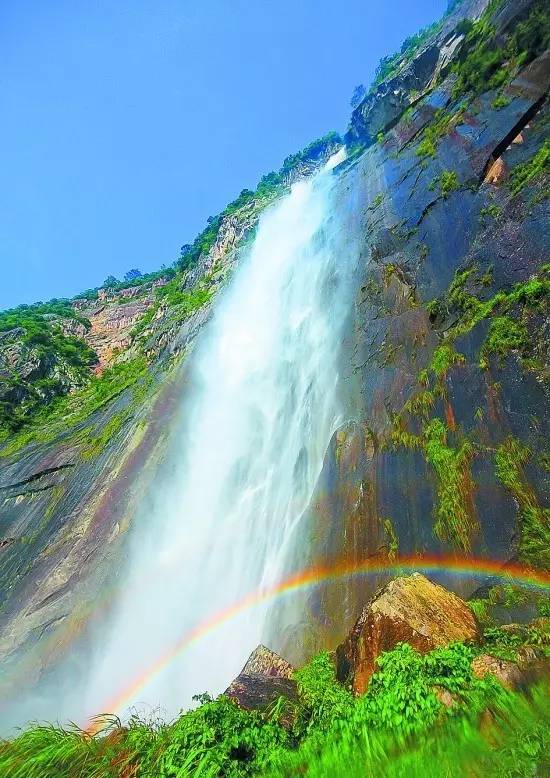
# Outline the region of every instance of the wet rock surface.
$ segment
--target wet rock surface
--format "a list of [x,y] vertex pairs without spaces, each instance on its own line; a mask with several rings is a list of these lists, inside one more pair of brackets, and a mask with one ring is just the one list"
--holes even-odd
[[287,661],[274,652],[264,646],[259,646],[253,652],[240,673],[223,694],[236,701],[239,706],[246,709],[263,710],[282,696],[290,700],[297,700],[297,685],[292,677],[294,669]]
[[375,670],[377,657],[383,652],[390,650],[403,641],[423,653],[456,641],[469,641],[478,638],[478,629],[474,618],[467,604],[454,594],[419,574],[395,579],[382,589],[365,607],[347,639],[336,650],[338,680],[350,684],[356,694],[361,694],[366,691],[369,679]]
[[[479,18],[487,0],[462,0],[405,70],[360,104],[352,120],[352,140],[371,144],[335,170],[337,192],[336,209],[351,250],[360,256],[355,304],[346,329],[341,371],[345,382],[345,420],[333,436],[305,522],[304,545],[293,562],[296,569],[346,560],[350,565],[370,558],[384,565],[405,554],[470,555],[522,562],[523,514],[517,496],[501,482],[495,464],[496,451],[512,437],[531,452],[520,474],[540,508],[548,506],[550,495],[547,458],[550,423],[548,408],[548,312],[520,308],[507,312],[526,328],[529,347],[491,356],[481,368],[481,353],[493,321],[486,318],[452,344],[461,357],[436,377],[430,369],[435,352],[448,341],[459,314],[446,304],[456,275],[472,270],[467,291],[483,302],[533,278],[550,255],[548,180],[543,174],[512,193],[513,170],[533,159],[547,138],[549,69],[548,52],[523,67],[508,84],[467,99],[453,97],[455,74],[447,70],[461,51],[455,27],[462,18]],[[177,366],[211,315],[212,301],[181,321],[162,304],[142,336],[153,379],[146,402],[136,403],[128,389],[73,430],[0,458],[0,654],[7,670],[34,654],[33,678],[71,646],[74,634],[84,634],[87,614],[103,587],[113,587],[130,526],[147,512],[151,484],[158,481],[187,382],[186,368]],[[342,642],[368,597],[388,580],[388,572],[320,585],[303,597],[303,621],[274,647],[297,664],[300,643],[308,653]],[[467,440],[473,447],[460,479],[461,505],[470,530],[468,542],[459,547],[435,528],[441,525],[442,482],[427,454],[425,429],[436,418],[445,425],[445,448],[458,453]],[[117,348],[124,348],[153,291],[142,297],[130,288],[114,297],[107,289],[94,304],[77,303],[93,323],[90,332],[70,323],[72,333],[93,341],[107,367]],[[186,279],[190,288],[208,273],[217,292],[238,262],[238,245],[252,233],[263,207],[257,202],[243,213],[226,218],[213,248]],[[0,378],[17,364],[24,371],[43,370],[38,360],[21,354],[18,331],[0,332]],[[429,155],[418,154],[425,131],[441,118],[440,110],[453,119]],[[504,0],[498,29],[511,29],[531,3]],[[441,581],[467,596],[481,581],[448,574]],[[91,444],[122,415],[123,420],[99,452]],[[442,192],[441,176],[454,172],[449,191]],[[246,676],[266,674],[254,668]]]

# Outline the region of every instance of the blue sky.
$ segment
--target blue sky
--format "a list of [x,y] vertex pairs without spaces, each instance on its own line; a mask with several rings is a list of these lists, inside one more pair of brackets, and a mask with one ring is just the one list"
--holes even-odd
[[443,14],[446,0],[348,0],[342,4],[327,0],[1,0],[0,9],[0,308],[74,294],[100,284],[109,273],[120,277],[132,266],[147,272],[174,261],[182,244],[191,241],[207,220],[246,187],[253,187],[262,174],[280,166],[283,158],[329,130],[344,130],[350,114],[349,99],[356,83],[369,83],[379,58],[399,48],[404,38]]

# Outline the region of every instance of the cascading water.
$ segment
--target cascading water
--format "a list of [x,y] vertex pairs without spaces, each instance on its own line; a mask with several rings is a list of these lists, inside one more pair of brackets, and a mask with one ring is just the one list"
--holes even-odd
[[[300,521],[310,501],[330,438],[341,420],[338,359],[343,326],[350,304],[352,256],[341,249],[342,239],[333,206],[334,177],[329,170],[344,157],[341,151],[314,177],[294,184],[290,193],[262,215],[255,239],[220,300],[193,356],[191,396],[186,399],[185,429],[180,431],[179,450],[173,472],[155,508],[136,532],[125,581],[109,640],[102,642],[101,655],[90,677],[86,714],[104,711],[120,690],[131,689],[116,702],[120,714],[131,704],[159,705],[170,716],[190,703],[191,695],[206,690],[216,693],[222,691],[266,633],[267,606],[251,608],[204,635],[168,662],[163,659],[180,638],[248,593],[268,588],[279,581],[300,537]],[[140,685],[142,673],[156,666],[161,668]]]

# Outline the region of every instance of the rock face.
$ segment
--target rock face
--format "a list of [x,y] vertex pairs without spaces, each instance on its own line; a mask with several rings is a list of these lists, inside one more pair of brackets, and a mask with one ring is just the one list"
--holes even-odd
[[152,291],[142,292],[141,298],[127,293],[134,290],[124,289],[115,297],[108,298],[99,304],[94,304],[80,309],[90,322],[90,329],[83,337],[93,350],[97,353],[101,370],[111,364],[114,356],[128,347],[132,342],[131,332],[142,316],[150,307],[153,303]]
[[260,645],[253,651],[239,675],[259,674],[264,676],[275,677],[290,679],[293,677],[294,669],[291,664],[273,651],[262,645]]
[[508,661],[486,654],[481,654],[474,659],[472,663],[472,670],[474,677],[481,679],[489,674],[494,676],[503,686],[511,690],[517,689],[521,685],[525,678],[524,674],[514,662]]
[[[460,19],[479,17],[488,0],[461,0],[405,66],[359,105],[352,118],[349,140],[363,145],[335,170],[334,216],[358,257],[357,290],[342,349],[341,370],[346,386],[344,422],[330,441],[315,492],[301,528],[302,545],[292,563],[296,570],[344,561],[351,566],[370,558],[382,566],[405,554],[469,555],[541,565],[545,560],[526,515],[544,529],[550,493],[548,470],[550,329],[547,301],[548,275],[540,272],[550,253],[548,175],[542,170],[517,190],[510,187],[516,173],[543,149],[548,129],[549,57],[543,53],[495,89],[455,97],[451,66],[461,55]],[[180,318],[161,302],[142,335],[152,381],[146,397],[134,397],[130,386],[75,427],[0,456],[0,654],[4,672],[25,658],[31,683],[64,651],[72,635],[80,633],[99,592],[114,585],[129,533],[169,452],[169,434],[185,400],[186,366],[178,366],[211,314],[211,302]],[[366,580],[357,577],[319,585],[304,595],[302,623],[272,646],[296,665],[322,647],[339,645],[350,630],[367,598],[388,580],[387,572]],[[100,301],[75,303],[93,325],[66,324],[76,336],[93,340],[104,365],[111,365],[116,348],[124,348],[152,290],[105,292]],[[206,279],[215,294],[239,261],[239,246],[251,234],[267,201],[256,201],[224,219],[214,244],[185,278],[185,290]],[[27,360],[17,344],[21,332],[0,333],[0,383],[14,368],[49,376],[52,366],[40,364],[36,354]],[[501,34],[512,29],[532,3],[527,0],[502,0],[495,23]],[[534,301],[522,295],[504,311],[500,302],[487,317],[468,319],[467,311],[485,311],[524,284],[547,291]],[[481,581],[449,575],[445,583],[468,596]],[[496,336],[509,319],[513,325],[504,344]],[[350,663],[355,655],[350,642],[339,651]],[[435,136],[433,147],[421,149],[427,130]],[[123,358],[135,355],[131,344]],[[382,142],[372,142],[381,130]]]
[[[368,559],[383,565],[402,555],[460,555],[549,566],[548,540],[532,546],[527,516],[532,504],[542,538],[548,538],[549,479],[545,456],[550,435],[548,260],[550,249],[548,173],[541,172],[516,191],[511,185],[520,170],[542,152],[548,130],[550,69],[546,52],[510,76],[508,84],[473,97],[453,97],[454,74],[436,85],[377,142],[338,168],[338,205],[343,231],[361,237],[360,281],[342,358],[342,372],[347,382],[347,421],[333,435],[308,513],[306,538],[294,562],[297,569],[326,565],[327,561],[345,559],[350,566]],[[300,654],[296,633],[272,645],[296,665],[324,646],[341,643],[367,598],[389,579],[382,573],[367,578],[321,584],[303,600],[303,621],[307,626],[307,654]],[[534,305],[495,304],[529,285],[541,283],[541,297]],[[524,340],[512,349],[494,339],[500,326],[524,326]],[[481,579],[449,575],[441,581],[467,598]],[[450,122],[428,154],[420,146],[441,118]],[[483,183],[487,172],[497,159],[506,174],[493,183]],[[491,309],[490,316],[467,320],[469,305]],[[449,176],[455,189],[442,193],[441,176]],[[493,107],[502,91],[504,107]]]
[[293,700],[297,700],[297,686],[292,677],[294,669],[289,663],[277,654],[264,646],[260,645],[254,650],[240,673],[227,689],[224,694],[237,702],[240,707],[247,709],[264,709],[281,696]]
[[350,684],[357,695],[366,692],[369,679],[375,670],[377,657],[383,652],[393,649],[399,641],[408,643],[415,649],[423,653],[456,641],[476,640],[478,633],[475,619],[466,603],[452,593],[419,574],[393,580],[376,595],[363,610],[346,641],[336,649],[337,673],[340,680]]

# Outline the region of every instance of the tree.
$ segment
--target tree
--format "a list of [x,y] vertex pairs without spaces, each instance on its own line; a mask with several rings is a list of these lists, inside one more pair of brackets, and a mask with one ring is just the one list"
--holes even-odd
[[124,276],[124,281],[131,281],[137,278],[143,277],[142,276],[142,274],[140,270],[136,268],[127,271]]
[[111,288],[117,286],[119,282],[113,275],[109,275],[105,280],[103,283],[103,288]]

